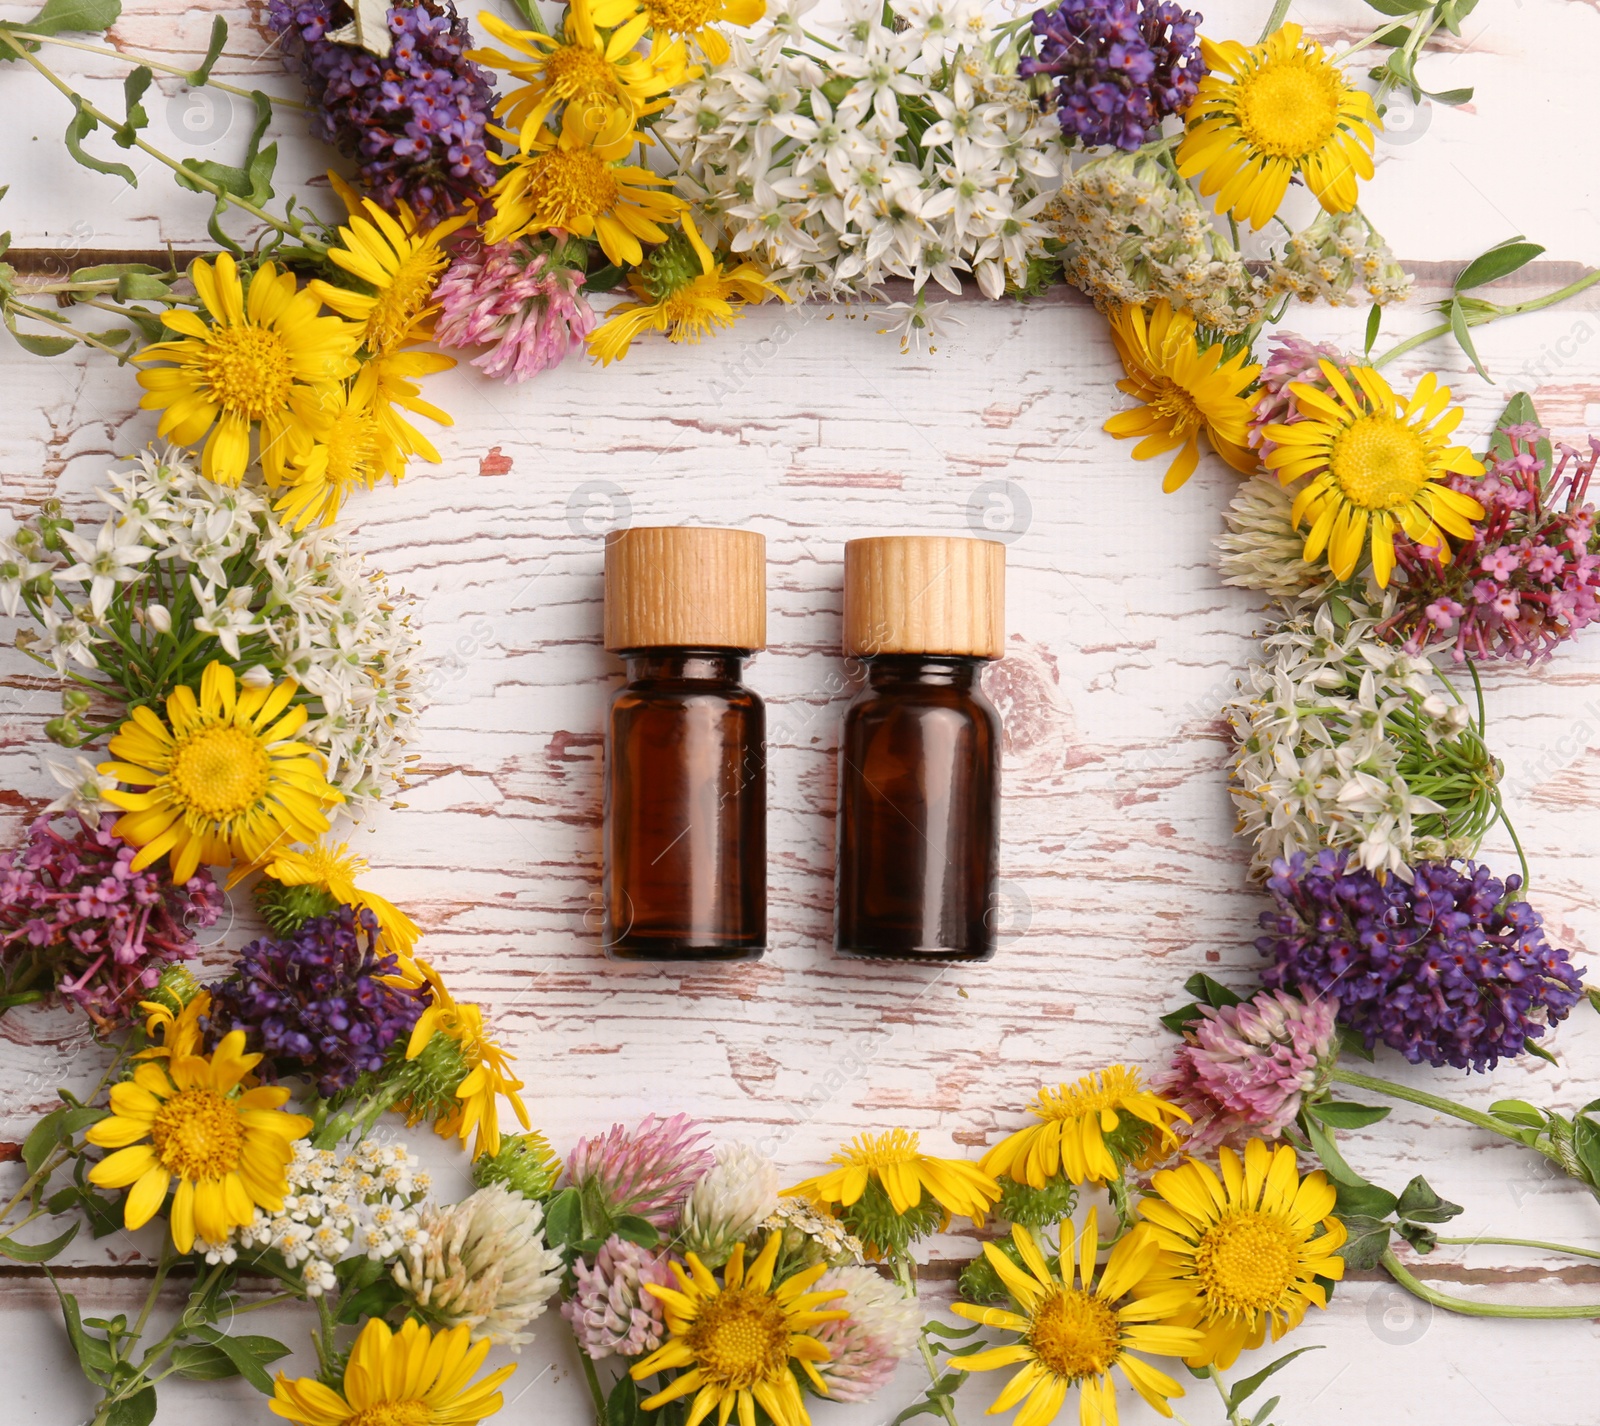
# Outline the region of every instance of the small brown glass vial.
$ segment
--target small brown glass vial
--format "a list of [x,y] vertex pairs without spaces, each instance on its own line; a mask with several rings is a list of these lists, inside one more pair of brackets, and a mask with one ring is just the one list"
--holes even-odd
[[839,767],[836,949],[847,956],[916,961],[984,961],[994,956],[1000,754],[1000,719],[977,683],[981,663],[1002,656],[1004,644],[1004,546],[996,542],[960,538],[903,536],[855,540],[846,545],[844,616],[846,654],[864,659],[868,680],[845,712]]
[[617,531],[607,537],[605,556],[605,645],[624,657],[627,681],[612,700],[606,739],[604,794],[603,945],[612,960],[740,961],[760,958],[766,941],[764,704],[742,681],[745,659],[766,644],[765,537],[753,532],[703,527],[657,527]]

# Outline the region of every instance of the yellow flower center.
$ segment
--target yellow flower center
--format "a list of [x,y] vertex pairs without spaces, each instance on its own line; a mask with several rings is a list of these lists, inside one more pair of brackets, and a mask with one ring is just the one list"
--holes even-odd
[[1027,1340],[1037,1360],[1057,1376],[1070,1382],[1106,1373],[1121,1354],[1118,1318],[1105,1300],[1080,1289],[1059,1287],[1035,1308]]
[[[1043,1120],[1061,1120],[1121,1109],[1130,1095],[1142,1092],[1137,1073],[1121,1066],[1113,1066],[1061,1090],[1042,1089],[1032,1111]],[[1173,391],[1187,399],[1181,388],[1173,387]]]
[[180,740],[172,757],[169,779],[180,800],[190,809],[213,821],[223,822],[242,815],[258,805],[271,781],[271,760],[260,740],[234,725],[216,724],[199,730]]
[[834,1157],[834,1162],[862,1166],[879,1171],[885,1167],[913,1163],[920,1159],[919,1136],[914,1132],[899,1128],[876,1136],[860,1135]]
[[375,1403],[364,1408],[348,1419],[344,1426],[430,1426],[436,1419],[429,1405],[418,1398],[400,1401]]
[[1235,108],[1242,133],[1251,147],[1275,157],[1298,160],[1318,151],[1336,132],[1343,83],[1339,72],[1318,55],[1299,51],[1268,61],[1236,82]]
[[1196,1275],[1214,1315],[1247,1315],[1282,1305],[1294,1278],[1300,1254],[1300,1241],[1283,1217],[1251,1209],[1236,1209],[1205,1231],[1195,1251]]
[[212,398],[229,411],[240,413],[252,420],[261,420],[284,409],[293,384],[289,350],[278,333],[268,328],[254,325],[215,326],[203,348],[202,373]]
[[698,32],[719,15],[723,0],[650,0],[648,7],[653,26],[678,34],[688,34]]
[[1189,391],[1162,374],[1153,378],[1156,394],[1146,399],[1147,406],[1157,415],[1167,421],[1175,434],[1186,435],[1190,432],[1205,427],[1206,416]]
[[1391,510],[1407,506],[1428,482],[1429,470],[1426,447],[1420,435],[1398,417],[1371,412],[1357,418],[1334,438],[1329,461],[1330,469],[1350,502],[1366,509]]
[[379,429],[377,420],[368,412],[346,408],[338,413],[322,438],[328,453],[325,479],[328,484],[343,488],[354,483],[370,485],[378,475],[379,455]]
[[541,222],[548,226],[572,228],[579,222],[610,211],[618,201],[619,185],[612,167],[589,148],[551,149],[528,165],[528,193]]
[[564,100],[607,98],[616,96],[618,89],[613,69],[602,54],[584,46],[565,44],[551,51],[544,62],[545,83]]
[[439,274],[447,263],[445,255],[435,247],[425,246],[417,249],[402,260],[388,284],[378,295],[367,320],[365,335],[368,349],[375,354],[396,350],[413,333],[412,328],[429,303]]
[[705,1298],[685,1339],[697,1363],[710,1382],[722,1388],[747,1389],[759,1383],[777,1380],[787,1370],[789,1327],[784,1312],[769,1294],[744,1287]]
[[238,1169],[246,1134],[238,1111],[231,1102],[215,1090],[196,1088],[182,1091],[164,1102],[152,1125],[151,1139],[161,1165],[184,1180],[197,1180],[220,1177]]

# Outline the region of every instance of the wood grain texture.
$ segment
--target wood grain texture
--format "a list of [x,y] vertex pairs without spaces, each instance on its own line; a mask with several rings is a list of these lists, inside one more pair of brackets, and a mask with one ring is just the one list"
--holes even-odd
[[[1124,401],[1103,320],[1068,297],[1029,307],[966,301],[937,353],[902,358],[869,317],[823,308],[754,311],[724,338],[681,350],[648,340],[604,374],[577,361],[518,389],[457,369],[428,390],[457,420],[437,441],[446,459],[350,507],[349,538],[416,598],[432,684],[410,804],[355,832],[374,884],[424,924],[427,953],[519,1056],[535,1117],[560,1148],[592,1129],[680,1106],[777,1156],[798,1179],[858,1130],[904,1123],[934,1152],[976,1152],[1019,1123],[1036,1088],[1119,1058],[1156,1067],[1171,1047],[1157,1020],[1196,968],[1242,984],[1258,965],[1252,941],[1263,898],[1247,886],[1226,793],[1227,735],[1216,711],[1252,650],[1260,615],[1247,596],[1219,585],[1210,544],[1236,478],[1210,457],[1183,491],[1162,497],[1159,466],[1137,465],[1099,427]],[[602,540],[608,528],[693,521],[756,529],[767,537],[770,647],[749,668],[769,707],[771,952],[753,967],[663,970],[607,964],[598,951],[600,728],[621,664],[601,646]],[[830,953],[836,731],[852,678],[841,651],[843,543],[859,535],[904,531],[1004,538],[1009,568],[1006,654],[984,680],[1005,725],[1001,953],[991,965],[934,970],[841,961]],[[1594,6],[1530,0],[1514,11],[1484,7],[1461,45],[1425,61],[1432,86],[1481,85],[1467,111],[1424,110],[1414,140],[1386,139],[1367,205],[1400,254],[1435,284],[1488,243],[1525,230],[1563,263],[1593,259],[1600,139],[1583,123],[1600,20]],[[1281,1378],[1293,1426],[1410,1420],[1592,1426],[1597,1330],[1592,1322],[1490,1324],[1423,1311],[1377,1280],[1352,1281],[1295,1339],[1327,1346]],[[1542,670],[1497,670],[1486,681],[1493,739],[1551,933],[1600,974],[1594,847],[1600,827],[1600,636],[1588,635]],[[67,117],[27,74],[5,69],[0,94],[19,123],[4,138],[5,219],[21,244],[61,252],[203,244],[205,207],[151,172],[136,191],[64,165],[55,136]],[[17,518],[55,492],[79,512],[112,460],[153,438],[128,372],[97,358],[31,359],[0,338],[0,373],[10,418],[0,442],[0,506]],[[1348,1142],[1351,1162],[1393,1189],[1418,1172],[1467,1207],[1458,1229],[1600,1245],[1595,1200],[1511,1146],[1405,1106]],[[1600,421],[1600,308],[1588,301],[1479,332],[1492,389],[1442,346],[1411,353],[1397,377],[1449,370],[1478,437],[1519,385],[1568,439]],[[97,1060],[78,1019],[53,1009],[0,1018],[0,1139],[14,1144],[62,1083],[84,1084]],[[9,647],[0,650],[0,837],[10,843],[52,793],[42,726],[60,707],[56,685]],[[70,1423],[88,1410],[39,1277],[17,1271],[0,1294],[0,1339],[21,1362],[15,1419]],[[1384,1073],[1483,1103],[1509,1094],[1571,1108],[1599,1094],[1600,1022],[1583,1009],[1553,1039],[1562,1064],[1518,1063],[1472,1078],[1414,1069],[1380,1056]],[[1442,1248],[1427,1264],[1467,1293],[1528,1301],[1600,1301],[1595,1273],[1530,1253]],[[558,1322],[525,1351],[504,1421],[579,1426],[584,1394]],[[67,1263],[87,1307],[124,1311],[138,1299],[148,1234],[74,1246]],[[115,41],[193,62],[214,11],[140,0],[116,26]],[[222,1382],[164,1391],[161,1423],[268,1418],[246,1387]],[[1330,43],[1357,37],[1373,18],[1351,0],[1320,0],[1295,15]],[[817,1411],[818,1425],[885,1423],[918,1389],[910,1366],[878,1405]],[[328,162],[287,110],[277,122],[286,179],[316,173]],[[257,929],[239,893],[205,953],[216,971]],[[1295,312],[1294,329],[1354,344],[1361,314]],[[1254,34],[1262,6],[1208,9],[1208,33]],[[935,1294],[972,1243],[939,1239],[929,1249]],[[263,36],[260,56],[230,71],[288,96]],[[1387,321],[1385,339],[1427,326],[1432,288]],[[1511,301],[1576,274],[1550,267],[1504,287]],[[261,1328],[301,1348],[308,1320],[262,1314]],[[428,1141],[445,1190],[466,1184],[461,1162]],[[70,68],[117,83],[111,62],[55,50]],[[977,1384],[963,1400],[963,1419],[977,1419],[991,1392]],[[1512,847],[1497,831],[1484,856],[1509,871]],[[205,156],[228,158],[243,132],[229,127]],[[1219,1419],[1212,1402],[1185,1407],[1194,1423]]]

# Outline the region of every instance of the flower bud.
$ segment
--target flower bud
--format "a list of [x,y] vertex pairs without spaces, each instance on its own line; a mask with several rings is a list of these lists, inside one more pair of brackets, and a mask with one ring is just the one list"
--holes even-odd
[[64,690],[62,697],[63,707],[68,714],[79,714],[87,711],[91,702],[91,697],[87,691],[75,688]]
[[146,606],[143,611],[143,616],[146,623],[156,632],[163,635],[171,632],[172,622],[170,611],[165,605],[158,603],[153,603]]

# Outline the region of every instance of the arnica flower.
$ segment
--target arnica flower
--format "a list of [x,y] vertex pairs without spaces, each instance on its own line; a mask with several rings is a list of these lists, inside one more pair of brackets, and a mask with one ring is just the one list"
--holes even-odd
[[499,1183],[529,1200],[542,1201],[549,1197],[562,1173],[562,1163],[542,1133],[532,1131],[525,1134],[502,1134],[500,1148],[493,1156],[481,1156],[472,1164],[472,1180],[480,1188]]
[[353,1087],[360,1074],[381,1072],[392,1045],[405,1042],[427,1003],[418,991],[395,984],[396,958],[378,948],[378,923],[371,912],[346,905],[305,922],[285,938],[253,940],[240,953],[231,976],[215,987],[212,1036],[235,1029],[244,1030],[250,1043],[264,1052],[263,1078],[299,1074],[314,1079],[318,1093],[328,1098]]
[[985,1171],[1041,1190],[1060,1172],[1073,1184],[1108,1182],[1120,1176],[1125,1167],[1177,1142],[1170,1123],[1189,1118],[1181,1108],[1162,1099],[1142,1084],[1138,1070],[1118,1064],[1053,1089],[1042,1088],[1031,1109],[1040,1121],[1014,1133],[987,1151],[981,1163]]
[[623,27],[637,12],[644,15],[652,32],[682,40],[712,66],[725,64],[731,52],[727,39],[717,27],[720,23],[747,27],[762,18],[766,10],[765,0],[641,0],[593,0],[592,13],[594,23],[602,28]]
[[343,1374],[342,1390],[335,1391],[316,1378],[290,1379],[280,1372],[269,1408],[276,1416],[306,1426],[472,1426],[499,1411],[504,1403],[500,1388],[517,1368],[507,1364],[473,1383],[492,1345],[487,1339],[474,1342],[465,1324],[436,1334],[410,1317],[395,1332],[380,1318],[370,1318],[355,1341]]
[[1410,399],[1401,400],[1375,369],[1357,366],[1347,375],[1326,359],[1318,364],[1329,391],[1306,382],[1290,385],[1301,421],[1263,426],[1260,433],[1275,445],[1265,462],[1285,486],[1306,477],[1290,512],[1297,527],[1310,522],[1303,558],[1312,563],[1326,551],[1328,563],[1337,579],[1351,578],[1368,543],[1374,575],[1380,586],[1387,586],[1395,565],[1394,543],[1397,532],[1440,551],[1440,559],[1448,558],[1448,534],[1467,540],[1485,509],[1476,499],[1443,483],[1448,475],[1481,476],[1485,469],[1466,447],[1446,444],[1465,413],[1432,373],[1425,374]]
[[741,1425],[754,1421],[758,1405],[775,1426],[809,1426],[810,1420],[792,1364],[798,1364],[818,1392],[827,1396],[827,1386],[816,1365],[828,1358],[828,1349],[809,1333],[818,1325],[846,1317],[844,1310],[822,1306],[840,1297],[839,1291],[813,1291],[825,1268],[818,1264],[773,1286],[773,1273],[779,1246],[778,1235],[772,1235],[746,1271],[744,1245],[737,1247],[724,1269],[722,1283],[691,1253],[686,1267],[671,1265],[678,1289],[647,1284],[645,1290],[663,1302],[669,1338],[659,1349],[629,1369],[635,1382],[669,1370],[680,1374],[640,1404],[646,1412],[683,1397],[693,1396],[688,1419],[699,1423],[717,1409],[721,1423],[736,1411]]
[[492,192],[496,213],[483,230],[484,240],[495,245],[527,235],[557,229],[584,238],[596,238],[611,263],[637,265],[643,258],[642,240],[659,244],[667,239],[666,229],[686,207],[683,199],[659,189],[673,181],[644,167],[623,163],[640,140],[634,129],[617,124],[598,132],[588,128],[582,114],[570,106],[563,115],[559,137],[546,128],[527,150],[498,161],[504,169]]
[[1340,852],[1324,851],[1313,860],[1303,854],[1275,862],[1268,886],[1278,910],[1262,913],[1257,948],[1274,961],[1262,975],[1266,985],[1338,1000],[1338,1021],[1372,1047],[1380,1040],[1413,1062],[1481,1071],[1522,1053],[1583,998],[1583,970],[1572,965],[1569,951],[1549,945],[1539,913],[1517,896],[1522,879],[1512,875],[1502,882],[1481,865],[1420,862],[1409,884],[1394,877],[1382,882]]
[[777,1166],[770,1158],[740,1143],[719,1146],[715,1165],[694,1186],[684,1204],[677,1239],[684,1250],[693,1251],[709,1268],[721,1267],[736,1244],[748,1238],[779,1205],[779,1178]]
[[561,1286],[564,1270],[563,1254],[546,1246],[543,1207],[498,1184],[478,1190],[456,1205],[426,1208],[420,1221],[426,1242],[415,1245],[393,1267],[394,1282],[405,1292],[407,1306],[434,1326],[468,1326],[474,1338],[518,1349],[533,1339],[525,1328],[540,1315]]
[[1177,451],[1161,488],[1169,493],[1184,485],[1199,463],[1199,438],[1203,433],[1212,449],[1234,470],[1249,475],[1258,463],[1247,443],[1250,403],[1243,395],[1261,369],[1248,363],[1248,347],[1228,357],[1221,343],[1200,349],[1194,315],[1173,309],[1165,298],[1148,311],[1134,305],[1120,310],[1110,321],[1112,339],[1128,377],[1116,386],[1142,404],[1106,420],[1104,428],[1117,439],[1141,438],[1132,455],[1141,460]]
[[386,476],[397,482],[404,474],[410,452],[392,422],[385,422],[376,405],[377,374],[369,364],[350,382],[314,388],[296,399],[293,407],[311,443],[289,457],[280,480],[272,483],[273,490],[283,490],[273,504],[281,523],[298,534],[312,524],[327,526],[334,524],[346,497],[354,491],[372,489]]
[[211,1006],[211,993],[202,988],[185,967],[175,965],[164,972],[152,998],[139,1003],[139,1009],[146,1017],[144,1032],[149,1044],[131,1057],[136,1061],[151,1059],[198,1055],[202,1049]]
[[157,434],[180,445],[193,446],[205,437],[201,471],[206,479],[225,485],[238,485],[249,462],[251,429],[259,429],[259,458],[268,483],[282,483],[289,460],[312,440],[294,406],[307,388],[337,381],[354,372],[359,330],[338,316],[320,316],[318,299],[308,291],[297,291],[294,275],[269,261],[258,266],[245,288],[232,255],[221,252],[213,262],[197,258],[188,270],[209,320],[186,308],[163,311],[162,323],[179,337],[146,347],[134,360],[175,363],[140,370],[138,380],[145,391],[140,407],[162,411]]
[[347,843],[332,844],[325,840],[303,848],[274,849],[262,868],[264,875],[255,892],[256,903],[270,927],[280,935],[290,934],[311,917],[326,915],[345,905],[372,913],[386,947],[398,957],[409,957],[421,930],[414,921],[386,898],[357,886],[355,878],[367,870],[367,860],[349,852]]
[[26,846],[0,854],[0,988],[6,1005],[42,997],[51,988],[86,1012],[104,1032],[115,1029],[134,1016],[138,1004],[158,986],[167,967],[194,955],[193,931],[215,924],[224,901],[210,874],[198,874],[176,885],[158,870],[131,871],[135,849],[114,835],[112,815],[76,818],[68,832],[58,831],[48,816],[39,818],[30,826]]
[[1243,1158],[1226,1146],[1220,1150],[1221,1177],[1198,1159],[1152,1176],[1152,1195],[1140,1201],[1139,1211],[1153,1228],[1161,1251],[1140,1291],[1169,1306],[1162,1319],[1173,1326],[1198,1328],[1202,1340],[1184,1359],[1190,1366],[1230,1367],[1242,1350],[1260,1347],[1270,1331],[1273,1342],[1300,1324],[1309,1306],[1327,1307],[1327,1293],[1319,1280],[1339,1281],[1346,1267],[1338,1252],[1348,1237],[1343,1223],[1333,1215],[1337,1193],[1322,1170],[1300,1177],[1294,1149],[1286,1144],[1274,1150],[1257,1138],[1247,1143]]
[[1216,1008],[1200,1006],[1198,1020],[1190,1022],[1168,1072],[1157,1077],[1153,1087],[1190,1114],[1191,1128],[1183,1135],[1188,1152],[1206,1154],[1226,1143],[1239,1148],[1252,1135],[1275,1140],[1293,1122],[1307,1096],[1314,1096],[1324,1085],[1338,1053],[1334,1003],[1314,996],[1304,1001],[1281,991],[1264,990],[1240,1004]]
[[134,1231],[156,1215],[176,1179],[170,1214],[171,1239],[180,1254],[190,1252],[197,1237],[221,1243],[233,1229],[252,1223],[257,1206],[274,1213],[281,1211],[294,1142],[308,1134],[313,1122],[305,1116],[280,1112],[290,1093],[282,1086],[241,1089],[241,1083],[262,1060],[261,1054],[244,1054],[245,1035],[238,1030],[225,1036],[210,1057],[174,1053],[164,1065],[150,1059],[138,1065],[132,1079],[111,1087],[109,1116],[86,1130],[87,1143],[114,1151],[89,1170],[90,1182],[108,1189],[129,1188],[124,1210],[125,1226]]
[[914,1296],[908,1296],[900,1286],[872,1267],[847,1264],[830,1268],[817,1282],[819,1292],[844,1291],[834,1304],[849,1316],[820,1324],[812,1333],[831,1353],[817,1368],[827,1383],[829,1399],[844,1403],[866,1402],[887,1386],[901,1360],[916,1349],[923,1324],[923,1313]]
[[873,1256],[889,1256],[903,1251],[909,1243],[947,1224],[953,1214],[971,1218],[979,1226],[1002,1190],[987,1170],[971,1161],[932,1157],[921,1152],[918,1133],[899,1128],[880,1134],[860,1134],[829,1160],[840,1167],[784,1190],[826,1209],[839,1204],[841,1222],[864,1241]]
[[471,361],[486,374],[514,384],[561,363],[594,329],[598,320],[582,294],[587,245],[580,241],[544,237],[464,250],[456,255],[437,289],[441,310],[435,329],[435,343],[446,348],[488,347]]
[[489,1037],[480,1006],[456,1002],[428,963],[420,960],[413,963],[430,993],[431,1002],[416,1022],[406,1049],[407,1062],[422,1061],[435,1037],[442,1037],[451,1062],[458,1061],[465,1072],[448,1090],[451,1103],[411,1104],[412,1123],[423,1114],[434,1114],[436,1132],[442,1137],[458,1137],[464,1145],[474,1134],[473,1159],[500,1152],[498,1098],[507,1097],[524,1129],[532,1127],[519,1091],[525,1086],[509,1072],[510,1056]]
[[625,357],[635,337],[647,330],[662,332],[674,343],[698,343],[706,333],[731,326],[747,303],[760,303],[774,295],[787,302],[787,297],[755,264],[744,262],[726,271],[704,243],[687,214],[682,227],[628,276],[636,299],[618,305],[588,340],[589,351],[603,366]]
[[1451,476],[1446,485],[1479,501],[1486,514],[1453,560],[1444,563],[1435,549],[1397,540],[1399,606],[1378,630],[1383,637],[1403,641],[1407,652],[1420,655],[1433,646],[1449,647],[1453,660],[1504,658],[1537,662],[1600,616],[1600,554],[1593,552],[1595,508],[1587,499],[1591,477],[1600,456],[1600,439],[1590,436],[1587,451],[1550,441],[1549,433],[1538,426],[1517,425],[1498,432],[1490,450],[1488,475],[1477,481]]
[[1293,177],[1299,176],[1327,212],[1348,213],[1357,204],[1358,181],[1373,177],[1374,127],[1382,127],[1370,95],[1351,86],[1319,44],[1302,40],[1301,26],[1290,22],[1250,49],[1236,41],[1217,43],[1201,38],[1202,55],[1208,72],[1186,114],[1186,133],[1176,153],[1180,174],[1188,180],[1200,175],[1200,193],[1215,197],[1218,209],[1259,230],[1275,216]]
[[663,1235],[673,1231],[683,1204],[695,1184],[716,1162],[701,1127],[685,1114],[664,1119],[648,1114],[632,1132],[617,1124],[603,1137],[581,1138],[568,1156],[568,1181],[613,1218],[629,1215],[647,1218]]
[[1078,1388],[1080,1426],[1118,1422],[1113,1365],[1141,1397],[1165,1418],[1173,1414],[1168,1399],[1186,1394],[1180,1383],[1132,1353],[1179,1356],[1196,1348],[1201,1334],[1166,1320],[1181,1294],[1168,1292],[1129,1299],[1154,1267],[1160,1251],[1152,1233],[1140,1226],[1119,1238],[1097,1282],[1098,1215],[1091,1209],[1076,1242],[1069,1221],[1062,1225],[1059,1277],[1051,1269],[1031,1234],[1019,1224],[1012,1228],[1012,1241],[1022,1261],[1020,1266],[995,1244],[985,1243],[983,1252],[1019,1310],[957,1302],[950,1310],[966,1319],[1019,1334],[1017,1342],[950,1358],[949,1366],[968,1373],[1021,1365],[989,1410],[992,1415],[1022,1403],[1015,1426],[1049,1426],[1074,1388]]
[[298,688],[293,680],[253,687],[240,685],[232,670],[214,660],[203,671],[199,696],[188,685],[180,685],[166,698],[166,723],[148,707],[139,706],[108,743],[113,760],[99,768],[135,790],[108,790],[106,798],[124,811],[112,831],[141,850],[129,866],[135,872],[167,854],[174,882],[187,881],[200,866],[262,860],[277,843],[314,840],[329,828],[325,810],[343,801],[342,795],[325,781],[322,757],[293,737],[308,720],[305,706],[290,704]]
[[1034,12],[1031,30],[1039,42],[1037,58],[1022,59],[1017,71],[1023,79],[1046,75],[1055,78],[1054,103],[1063,132],[1088,147],[1111,145],[1130,153],[1154,135],[1165,116],[1183,113],[1195,99],[1198,81],[1204,72],[1195,33],[1202,17],[1166,0],[1063,0],[1059,6]]
[[614,1354],[633,1359],[658,1349],[667,1335],[663,1303],[645,1289],[650,1284],[665,1288],[674,1285],[666,1252],[648,1250],[612,1234],[601,1246],[591,1267],[578,1257],[572,1264],[575,1286],[561,1309],[581,1349],[594,1361]]
[[473,50],[472,59],[505,72],[520,83],[497,102],[494,117],[517,127],[519,147],[527,151],[558,105],[572,105],[596,131],[620,121],[631,124],[668,106],[671,90],[683,81],[688,70],[684,43],[653,35],[647,53],[637,48],[649,29],[650,19],[643,12],[621,22],[608,36],[597,30],[589,0],[571,0],[561,37],[516,28],[484,10],[479,22],[494,38],[515,52],[512,56],[493,50]]

